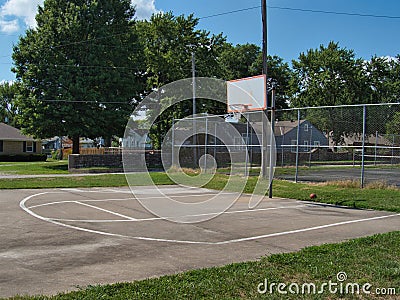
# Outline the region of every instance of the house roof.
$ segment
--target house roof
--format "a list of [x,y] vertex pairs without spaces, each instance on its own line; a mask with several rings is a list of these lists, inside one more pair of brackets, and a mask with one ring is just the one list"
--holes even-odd
[[[275,123],[275,124],[274,130],[275,136],[281,136],[286,134],[297,127],[298,124],[297,121],[279,121]],[[258,134],[262,132],[262,123],[260,122],[255,122],[254,123],[253,122],[249,128],[251,132],[255,130]],[[232,125],[239,129],[237,130],[241,133],[245,133],[247,129],[247,125],[244,123],[237,123]],[[305,120],[300,120],[300,125],[307,121]]]
[[13,141],[34,141],[34,139],[33,138],[22,134],[20,130],[18,129],[3,123],[0,123],[0,140]]
[[[393,144],[393,140],[391,140],[392,136],[388,135],[384,135],[378,134],[378,136],[374,135],[376,134],[372,134],[365,137],[365,143],[371,145],[378,145],[383,146],[381,145],[392,146]],[[353,135],[344,137],[344,143],[347,145],[362,145],[362,135],[358,135],[354,134]]]
[[[276,136],[281,136],[286,134],[295,128],[297,128],[298,122],[296,121],[279,121],[275,123],[275,126],[274,131]],[[300,120],[300,125],[307,121],[305,120]]]

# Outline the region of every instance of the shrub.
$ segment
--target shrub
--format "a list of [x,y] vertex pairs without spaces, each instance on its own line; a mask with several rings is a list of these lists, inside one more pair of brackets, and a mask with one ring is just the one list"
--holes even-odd
[[20,154],[16,155],[0,155],[0,161],[3,162],[27,162],[42,161],[46,161],[47,157],[47,155],[45,154]]

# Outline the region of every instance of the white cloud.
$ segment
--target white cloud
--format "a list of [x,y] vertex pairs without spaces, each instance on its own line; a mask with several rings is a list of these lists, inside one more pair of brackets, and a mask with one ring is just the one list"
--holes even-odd
[[[35,27],[36,25],[35,17],[37,10],[38,5],[43,5],[44,0],[7,0],[5,4],[0,7],[0,31],[8,33],[13,33],[19,31],[21,28],[21,22],[27,27]],[[159,12],[155,7],[155,0],[132,0],[132,5],[136,6],[136,18],[141,20],[142,19],[149,19],[153,13]]]
[[0,20],[0,31],[6,33],[13,33],[18,31],[19,29],[19,25],[18,20],[13,20],[9,21],[1,19]]
[[36,25],[35,16],[37,12],[37,6],[43,4],[44,0],[8,0],[4,5],[0,7],[0,30],[9,33],[16,32],[20,29],[20,25],[19,21],[23,22],[25,26],[29,27],[33,27]]
[[136,19],[142,20],[145,19],[149,19],[153,13],[157,13],[160,12],[155,7],[155,0],[132,0],[132,5],[136,7],[136,13],[135,15]]

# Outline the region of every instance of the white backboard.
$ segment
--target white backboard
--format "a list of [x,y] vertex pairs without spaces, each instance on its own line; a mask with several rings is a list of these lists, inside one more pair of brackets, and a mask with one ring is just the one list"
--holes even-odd
[[229,81],[227,83],[227,96],[228,112],[254,111],[259,110],[265,110],[267,106],[266,91],[266,76],[264,75],[257,76]]

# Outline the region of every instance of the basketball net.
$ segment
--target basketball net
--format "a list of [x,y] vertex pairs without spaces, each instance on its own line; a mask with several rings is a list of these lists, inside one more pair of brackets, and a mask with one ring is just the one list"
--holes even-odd
[[248,111],[250,105],[242,104],[233,104],[229,105],[229,107],[232,112],[230,113],[233,115],[233,119],[239,121],[244,112]]

